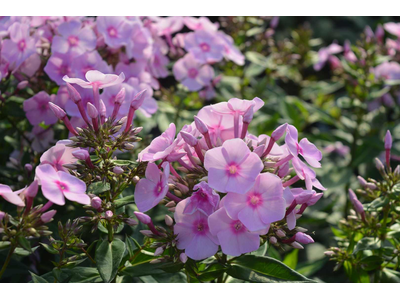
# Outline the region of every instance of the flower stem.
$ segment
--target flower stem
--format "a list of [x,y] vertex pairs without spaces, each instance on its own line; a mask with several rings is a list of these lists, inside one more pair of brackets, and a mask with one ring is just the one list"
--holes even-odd
[[16,247],[16,245],[11,245],[11,246],[6,259],[1,270],[0,271],[0,280],[7,267],[10,261]]

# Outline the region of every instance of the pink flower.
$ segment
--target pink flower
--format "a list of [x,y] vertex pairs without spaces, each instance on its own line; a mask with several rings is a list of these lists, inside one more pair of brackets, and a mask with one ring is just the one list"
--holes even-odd
[[71,21],[63,23],[57,28],[58,32],[62,36],[54,36],[52,43],[52,52],[65,53],[69,52],[77,56],[84,54],[87,51],[91,51],[95,49],[97,41],[97,39],[93,31],[87,27],[81,28],[82,25],[80,21],[75,20],[71,20]]
[[187,54],[176,62],[173,67],[173,71],[175,78],[179,81],[191,91],[197,91],[209,84],[214,76],[214,71],[212,67],[208,65],[203,65],[196,60],[191,54]]
[[150,145],[146,148],[140,152],[138,156],[140,161],[146,161],[153,162],[157,160],[165,158],[174,150],[175,146],[174,142],[176,131],[176,127],[174,123],[171,123],[166,131],[152,141]]
[[40,165],[36,168],[36,176],[41,180],[41,186],[43,194],[49,201],[53,203],[61,206],[65,204],[65,198],[71,201],[77,202],[86,205],[90,205],[90,200],[89,196],[85,194],[86,189],[86,185],[84,182],[68,173],[61,171],[56,172],[56,171],[52,166],[48,164]]
[[332,44],[325,48],[321,48],[318,52],[318,61],[315,65],[314,63],[314,70],[317,71],[321,70],[332,55],[339,53],[343,51],[343,48],[339,45],[336,43],[332,43]]
[[124,81],[125,77],[124,72],[119,75],[111,74],[104,74],[99,71],[95,70],[91,70],[86,73],[85,77],[86,77],[87,81],[77,78],[69,78],[67,75],[63,77],[63,80],[69,83],[77,84],[81,87],[90,89],[94,87],[100,89],[111,86],[120,84]]
[[160,171],[156,164],[150,162],[147,166],[145,174],[146,178],[142,178],[136,185],[134,194],[135,198],[135,202],[138,208],[141,212],[145,212],[156,206],[166,195],[169,189],[168,184],[168,179],[170,171],[170,168],[168,163],[163,164],[163,172]]
[[20,206],[25,206],[25,204],[22,199],[18,196],[18,192],[13,192],[9,186],[2,184],[0,184],[0,196],[4,198],[7,201],[15,205]]
[[217,35],[214,33],[203,30],[193,32],[189,33],[185,36],[185,49],[190,53],[191,53],[196,60],[202,63],[213,63],[218,62],[222,60],[223,56],[224,47],[219,43]]
[[74,74],[71,68],[71,62],[72,60],[70,54],[53,53],[47,62],[46,66],[45,66],[44,70],[49,77],[59,85],[61,85],[65,84],[63,80],[64,75],[65,76],[74,76]]
[[201,212],[208,216],[214,212],[218,206],[220,197],[206,182],[203,181],[198,184],[194,186],[193,190],[195,191],[190,198],[187,198],[187,203],[183,212],[183,213],[188,214],[192,214],[197,211]]
[[130,38],[132,32],[132,28],[126,18],[121,16],[99,16],[96,21],[97,27],[98,32],[103,35],[106,44],[112,48],[118,48],[124,45],[126,45]]
[[394,35],[398,37],[400,37],[400,23],[399,23],[390,22],[383,25],[385,30]]
[[57,118],[51,110],[49,106],[49,102],[54,102],[56,95],[49,96],[46,92],[42,91],[32,97],[24,101],[23,106],[27,118],[32,125],[37,125],[43,121],[47,125],[55,124],[58,120]]
[[153,40],[151,34],[148,29],[144,27],[139,23],[135,23],[132,27],[132,34],[127,44],[126,49],[126,53],[128,58],[132,58],[139,59],[148,58],[151,54],[151,48]]
[[307,189],[311,190],[314,185],[317,189],[323,190],[326,190],[317,179],[315,171],[310,168],[303,162],[297,157],[293,157],[292,160],[292,164],[295,171],[297,175],[301,180],[305,180],[306,185]]
[[206,17],[201,17],[197,18],[193,17],[184,17],[183,21],[186,26],[190,29],[195,31],[197,30],[216,31],[217,31],[219,27],[219,23],[213,23]]
[[160,18],[160,20],[156,23],[155,27],[158,35],[161,36],[166,35],[170,35],[181,30],[183,27],[183,17],[179,16],[172,16],[170,17]]
[[217,144],[217,140],[225,141],[227,139],[233,137],[233,133],[234,119],[232,115],[226,114],[221,114],[217,113],[213,110],[213,106],[204,106],[199,112],[197,116],[207,127],[211,138],[214,144]]
[[34,38],[30,37],[29,32],[29,25],[16,22],[9,27],[10,38],[3,41],[1,52],[1,56],[6,59],[14,70],[18,68],[22,63],[36,51]]
[[230,218],[226,212],[225,208],[222,207],[210,216],[208,220],[208,223],[211,233],[218,238],[218,242],[221,246],[222,252],[228,255],[235,256],[254,251],[258,249],[260,245],[259,232],[250,232],[241,221]]
[[112,71],[111,67],[105,62],[97,51],[93,51],[91,52],[87,52],[73,59],[72,64],[72,69],[76,77],[84,79],[87,72],[91,70],[97,70],[104,73],[111,73]]
[[176,207],[174,217],[176,223],[174,227],[174,232],[177,236],[177,249],[184,249],[187,256],[195,260],[202,260],[215,254],[218,250],[218,240],[210,232],[208,222],[208,216],[207,216],[199,211],[197,211],[192,214],[184,214],[183,212],[188,200],[180,201]]
[[396,80],[400,79],[400,64],[396,62],[392,61],[393,62],[384,62],[379,65],[374,69],[374,73],[377,78],[380,78],[392,80]]
[[227,35],[223,32],[222,31],[218,31],[217,35],[220,40],[220,41],[223,46],[223,54],[225,58],[234,62],[239,65],[244,65],[245,59],[244,55],[240,52],[240,51],[234,44],[233,38]]
[[209,186],[220,192],[234,192],[243,194],[249,191],[254,184],[256,178],[264,167],[262,162],[258,155],[251,152],[245,142],[240,139],[232,139],[224,142],[222,146],[208,150],[205,156],[204,166],[208,172],[208,180]]
[[255,231],[267,228],[270,223],[281,220],[285,215],[286,202],[283,198],[283,189],[281,179],[276,175],[269,173],[261,173],[256,179],[254,186],[246,194],[228,193],[223,199],[223,204],[228,214],[232,219],[239,220],[251,231]]
[[45,129],[41,127],[37,124],[28,135],[32,140],[31,146],[33,150],[40,153],[48,149],[51,144],[54,143],[54,131],[50,128]]
[[76,149],[69,147],[62,143],[58,143],[45,152],[43,154],[40,159],[41,164],[48,164],[52,166],[56,171],[61,171],[68,172],[67,168],[63,167],[64,164],[72,164],[76,162],[78,160],[73,156],[72,152],[77,150]]
[[285,139],[286,144],[291,155],[297,157],[299,154],[303,156],[306,161],[312,166],[319,169],[322,165],[318,162],[322,159],[322,154],[315,145],[309,142],[307,138],[303,138],[299,143],[298,140],[298,132],[296,128],[292,125],[288,125],[287,129],[287,133]]

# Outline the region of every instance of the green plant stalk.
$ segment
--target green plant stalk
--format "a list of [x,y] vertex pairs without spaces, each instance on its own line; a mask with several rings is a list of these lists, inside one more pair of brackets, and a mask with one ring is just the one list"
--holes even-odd
[[0,271],[0,278],[1,280],[2,276],[7,268],[8,265],[11,260],[11,258],[15,250],[16,246],[16,245],[12,244],[14,245],[11,245],[10,249],[7,256],[2,268]]

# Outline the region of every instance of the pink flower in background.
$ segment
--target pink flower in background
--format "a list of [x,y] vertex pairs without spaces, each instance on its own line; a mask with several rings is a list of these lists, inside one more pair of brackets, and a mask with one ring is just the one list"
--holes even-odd
[[73,164],[78,160],[71,153],[77,149],[66,146],[61,140],[57,144],[45,152],[43,154],[40,159],[40,164],[49,164],[57,171],[61,171],[68,172],[67,168],[63,167],[64,164]]
[[34,38],[30,37],[28,24],[23,24],[16,22],[9,27],[10,39],[4,40],[1,49],[1,56],[8,61],[12,69],[16,69],[29,57],[36,52],[35,42]]
[[119,16],[99,16],[96,21],[97,27],[98,32],[103,36],[106,44],[112,48],[118,48],[122,46],[127,44],[131,36],[132,31],[132,27],[129,23],[125,17]]
[[220,197],[206,182],[203,181],[196,185],[195,185],[193,189],[194,191],[191,197],[186,199],[187,203],[183,212],[183,213],[188,214],[192,214],[197,211],[201,212],[208,216],[214,212],[218,206]]
[[208,220],[210,231],[212,235],[217,237],[223,253],[233,256],[238,256],[242,254],[254,251],[258,249],[260,245],[259,232],[250,232],[241,221],[230,218],[223,207],[222,207],[210,216]]
[[153,163],[148,163],[145,174],[146,178],[142,178],[136,185],[134,194],[135,198],[135,202],[140,212],[145,212],[149,210],[158,204],[166,195],[169,189],[168,184],[168,179],[170,171],[170,167],[168,163],[163,164],[163,172],[161,172],[157,165]]
[[150,33],[148,29],[144,27],[139,23],[135,23],[132,27],[132,34],[127,44],[126,49],[126,53],[129,58],[133,58],[137,59],[148,58],[151,54],[151,48],[153,40]]
[[377,78],[387,79],[392,80],[396,80],[400,79],[400,65],[399,63],[392,61],[394,62],[384,62],[379,65],[374,69],[374,73]]
[[37,125],[42,122],[43,122],[47,125],[55,124],[58,120],[58,119],[54,114],[49,107],[49,102],[54,102],[56,95],[49,96],[46,92],[42,91],[32,97],[24,101],[23,106],[27,118],[32,125]]
[[202,63],[213,63],[221,61],[223,57],[224,46],[219,43],[218,38],[215,34],[208,31],[201,30],[189,33],[185,37],[185,49],[190,53],[191,53],[196,60]]
[[204,166],[208,173],[208,185],[221,193],[232,192],[243,194],[249,191],[254,184],[256,178],[263,168],[263,163],[257,154],[252,153],[244,141],[240,139],[232,139],[224,142],[222,146],[208,150],[205,155]]
[[36,176],[40,179],[41,187],[43,194],[49,201],[53,203],[61,206],[65,204],[65,198],[71,201],[77,202],[84,205],[90,205],[90,197],[85,194],[86,190],[86,185],[84,182],[68,173],[61,171],[56,172],[56,171],[50,164],[44,164],[40,165],[36,168]]
[[63,77],[66,76],[74,76],[74,74],[71,68],[71,64],[72,60],[71,56],[68,54],[54,53],[49,59],[44,69],[44,70],[49,77],[59,85],[64,85]]
[[97,39],[93,31],[87,27],[81,28],[82,26],[81,22],[76,20],[71,20],[71,21],[63,23],[57,28],[58,32],[61,36],[54,36],[52,43],[52,52],[65,53],[69,52],[77,56],[84,54],[87,51],[91,51],[95,49],[97,41]]
[[182,29],[184,24],[183,23],[183,17],[179,16],[172,16],[170,17],[160,18],[160,19],[156,24],[155,26],[157,33],[159,36],[170,35]]
[[314,64],[314,70],[317,71],[321,70],[325,65],[332,55],[337,54],[343,51],[343,47],[339,45],[336,43],[332,43],[332,44],[325,48],[321,48],[318,52],[318,62]]
[[71,67],[75,76],[79,78],[84,79],[87,72],[93,70],[97,70],[103,73],[112,73],[112,68],[105,62],[97,51],[93,51],[91,52],[87,52],[82,55],[74,58],[72,62]]
[[191,54],[187,54],[176,62],[173,67],[173,71],[175,78],[179,81],[191,91],[197,91],[210,83],[214,76],[214,71],[212,67],[208,65],[203,65],[196,60]]
[[400,23],[399,23],[390,22],[383,25],[384,29],[390,33],[400,38]]
[[153,51],[152,54],[149,59],[149,68],[152,75],[157,78],[163,78],[168,76],[168,71],[167,66],[169,62],[169,61],[168,57],[162,53],[159,47],[153,47]]
[[218,31],[217,35],[220,40],[221,44],[223,47],[223,54],[225,58],[234,62],[239,65],[244,65],[245,59],[244,55],[240,52],[240,51],[234,44],[233,38],[221,31]]
[[208,221],[208,217],[199,211],[197,211],[192,214],[184,214],[184,209],[187,205],[187,200],[182,200],[176,207],[174,218],[176,223],[174,227],[174,232],[177,236],[177,249],[184,249],[187,256],[195,260],[202,260],[215,254],[218,250],[218,243],[217,238],[210,233]]
[[7,201],[17,206],[25,206],[25,204],[23,200],[18,196],[18,192],[13,192],[11,188],[9,186],[2,184],[0,184],[0,196],[4,198]]
[[159,136],[153,140],[149,146],[140,152],[138,156],[140,161],[146,161],[153,162],[157,160],[162,159],[168,156],[174,149],[174,143],[176,131],[176,127],[174,123],[171,123],[166,131]]
[[30,145],[34,151],[41,153],[42,152],[48,149],[54,142],[54,131],[50,128],[45,129],[39,126],[40,125],[35,125],[32,130],[33,131],[28,134],[28,137],[32,139],[32,143]]
[[190,29],[195,31],[197,30],[216,31],[217,31],[219,27],[219,23],[212,23],[208,18],[204,17],[194,18],[196,17],[184,17],[183,20],[185,25]]
[[269,173],[262,173],[256,178],[254,186],[245,194],[229,193],[223,198],[223,204],[228,214],[232,219],[239,220],[251,231],[255,231],[267,228],[270,223],[284,219],[286,204],[283,198],[283,189],[281,179],[276,175]]
[[287,133],[285,139],[286,144],[290,153],[296,158],[299,154],[303,156],[306,161],[312,166],[319,169],[322,165],[318,162],[322,159],[322,154],[315,145],[309,142],[307,138],[303,138],[299,143],[298,140],[298,131],[294,126],[290,125],[287,128]]
[[119,75],[111,74],[104,74],[97,70],[90,70],[84,75],[87,81],[77,78],[70,78],[66,74],[63,78],[64,81],[72,84],[76,84],[83,88],[93,89],[93,87],[97,87],[99,89],[103,88],[108,87],[122,83],[125,79],[124,72]]
[[297,157],[293,157],[292,160],[292,164],[295,171],[297,175],[301,180],[305,180],[306,185],[307,189],[312,189],[313,186],[319,189],[320,190],[326,190],[321,184],[316,177],[316,175],[315,171],[310,168],[303,162]]
[[37,71],[40,67],[41,63],[41,58],[39,54],[38,53],[34,53],[25,60],[20,66],[18,70],[18,72],[19,72],[29,77],[33,77]]

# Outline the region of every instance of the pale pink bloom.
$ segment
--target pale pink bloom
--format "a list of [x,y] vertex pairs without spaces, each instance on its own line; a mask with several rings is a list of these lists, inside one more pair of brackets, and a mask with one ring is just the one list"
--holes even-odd
[[384,29],[390,33],[400,38],[400,23],[399,23],[390,22],[383,25]]
[[56,171],[61,171],[68,172],[67,168],[63,167],[64,164],[72,164],[76,162],[77,160],[72,154],[72,152],[76,150],[75,148],[69,147],[62,143],[58,143],[45,152],[43,154],[40,159],[40,163],[43,164],[48,164],[52,166]]
[[41,58],[39,54],[38,53],[34,53],[25,60],[20,66],[18,70],[18,72],[19,72],[29,77],[33,77],[37,71],[40,67],[41,63]]
[[243,116],[250,106],[254,105],[253,109],[254,113],[258,111],[264,104],[263,100],[257,97],[256,97],[252,100],[244,100],[236,98],[232,98],[227,102],[223,102],[213,105],[212,104],[212,109],[216,112],[222,114],[239,115]]
[[191,54],[186,54],[183,58],[179,59],[173,66],[173,71],[175,78],[191,91],[197,91],[206,86],[210,83],[214,76],[214,71],[212,67],[208,65],[203,65],[196,60]]
[[58,33],[62,36],[54,36],[52,43],[52,52],[66,53],[68,52],[77,56],[84,54],[85,52],[94,50],[96,46],[97,40],[96,36],[92,30],[86,27],[81,28],[82,26],[81,22],[76,20],[70,20],[72,21],[62,23],[57,29]]
[[379,65],[374,69],[374,73],[377,78],[380,78],[392,80],[396,80],[400,79],[400,64],[396,62],[392,61],[393,62],[384,62]]
[[106,44],[112,48],[118,48],[122,46],[127,44],[131,36],[132,32],[132,26],[125,17],[119,16],[99,16],[96,21],[97,27],[98,32],[103,35]]
[[343,51],[343,47],[342,47],[336,43],[332,43],[332,44],[325,48],[321,48],[318,52],[318,59],[317,63],[314,64],[314,70],[317,71],[321,70],[332,55],[339,53]]
[[36,175],[40,180],[41,184],[41,188],[44,196],[51,202],[58,205],[65,205],[65,198],[71,201],[77,202],[86,205],[90,205],[90,200],[89,196],[85,194],[86,190],[86,185],[84,182],[68,173],[61,171],[56,172],[56,171],[50,164],[39,165],[36,169]]
[[152,141],[150,145],[146,148],[140,152],[138,156],[140,161],[146,161],[153,162],[160,159],[166,158],[174,149],[175,145],[174,143],[176,131],[176,127],[174,123],[171,123],[166,131]]
[[193,32],[189,33],[185,36],[185,48],[188,52],[192,54],[195,59],[202,63],[213,63],[221,61],[223,57],[224,46],[220,44],[218,36],[214,33],[203,30]]
[[169,60],[167,56],[162,53],[159,47],[153,47],[153,51],[149,59],[148,65],[151,73],[154,77],[159,78],[163,78],[168,76],[168,70],[167,66],[169,62]]
[[218,139],[222,142],[233,137],[233,133],[234,119],[233,115],[227,114],[220,114],[213,110],[213,106],[205,106],[199,111],[197,116],[207,127],[211,138],[214,144],[217,144]]
[[49,106],[49,102],[54,102],[56,95],[49,96],[44,90],[34,96],[24,101],[23,106],[27,118],[32,125],[37,125],[42,122],[43,122],[47,125],[55,124],[58,120],[58,119],[51,110]]
[[50,145],[54,143],[54,132],[52,128],[49,128],[45,129],[39,126],[40,125],[35,125],[32,130],[33,131],[28,134],[28,137],[32,139],[32,143],[28,146],[31,146],[33,150],[39,153],[43,152],[44,151],[50,147]]
[[297,175],[301,180],[305,180],[306,185],[307,189],[311,190],[313,186],[320,190],[326,190],[321,184],[316,177],[316,175],[315,171],[310,168],[303,162],[297,157],[293,157],[292,160],[292,164],[295,171]]
[[211,234],[218,238],[218,242],[221,246],[222,252],[228,255],[237,256],[257,250],[260,245],[259,232],[250,232],[241,221],[230,218],[226,212],[225,208],[222,207],[209,217],[208,222]]
[[234,44],[233,38],[221,31],[218,31],[217,35],[221,44],[223,47],[223,54],[226,59],[230,60],[239,65],[244,65],[245,59],[244,55],[240,52],[240,51]]
[[66,76],[74,76],[74,74],[71,67],[72,59],[70,55],[69,54],[53,53],[47,62],[46,66],[45,66],[44,70],[49,77],[59,85],[64,85],[63,77]]
[[208,150],[205,155],[204,166],[208,173],[208,180],[209,186],[222,193],[233,192],[243,194],[250,190],[254,183],[256,178],[263,169],[263,164],[259,156],[251,151],[243,140],[239,139],[232,139],[224,142],[222,146]]
[[157,165],[153,163],[148,163],[145,174],[146,178],[142,178],[136,185],[134,194],[135,198],[135,202],[138,208],[141,212],[145,212],[156,206],[166,195],[169,189],[168,184],[168,179],[170,171],[170,167],[168,163],[163,163],[163,172],[161,172]]
[[213,23],[206,17],[201,17],[197,18],[193,17],[184,17],[183,20],[185,25],[190,29],[195,31],[197,30],[216,31],[217,31],[219,27],[219,23]]
[[25,206],[25,204],[23,200],[18,196],[18,192],[13,192],[12,190],[9,186],[2,184],[0,184],[0,196],[4,198],[7,201],[15,205],[20,206]]
[[224,197],[223,204],[228,214],[232,219],[239,220],[251,231],[255,231],[267,228],[273,222],[281,220],[285,215],[285,210],[286,204],[283,198],[283,189],[281,179],[276,175],[269,173],[262,173],[256,178],[254,186],[245,194],[229,193]]
[[201,212],[208,216],[212,214],[216,210],[218,206],[220,197],[206,182],[203,181],[198,184],[194,186],[193,191],[191,197],[186,199],[187,203],[183,212],[186,214],[192,214],[197,211]]
[[3,41],[1,48],[1,56],[8,61],[12,69],[16,69],[31,55],[36,52],[35,42],[34,38],[30,37],[29,32],[29,25],[16,22],[9,27],[10,38]]
[[176,207],[174,218],[176,223],[174,227],[174,232],[177,236],[177,248],[182,250],[184,249],[187,256],[195,260],[201,260],[214,255],[218,250],[218,243],[217,238],[210,233],[208,222],[208,216],[198,211],[197,211],[192,214],[185,214],[183,212],[188,200],[182,200]]
[[63,78],[64,81],[69,83],[76,84],[84,88],[92,89],[94,87],[100,89],[108,87],[122,83],[125,79],[124,72],[119,75],[111,74],[104,74],[97,70],[90,70],[84,75],[87,81],[77,78],[70,78],[66,74]]
[[71,67],[76,77],[83,79],[85,79],[85,74],[89,71],[93,70],[97,70],[103,73],[112,73],[112,68],[105,62],[97,51],[93,51],[91,52],[87,52],[80,56],[73,59]]
[[135,23],[132,28],[132,34],[126,46],[126,53],[128,58],[143,59],[143,58],[147,59],[151,54],[151,48],[153,40],[151,34],[149,30],[138,23]]
[[158,22],[155,25],[156,30],[158,35],[161,36],[166,35],[170,35],[181,30],[183,27],[183,17],[179,16],[172,16],[170,17],[160,18]]

